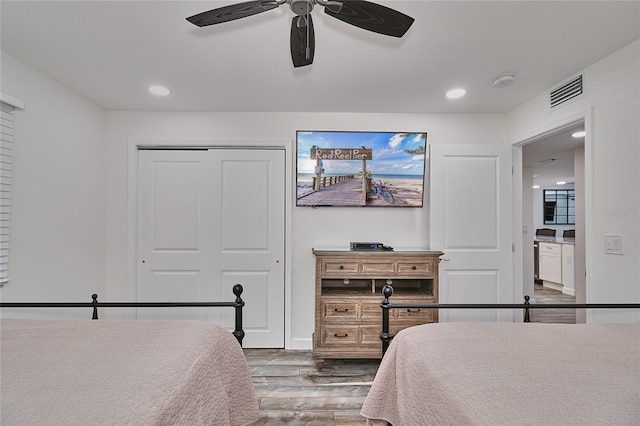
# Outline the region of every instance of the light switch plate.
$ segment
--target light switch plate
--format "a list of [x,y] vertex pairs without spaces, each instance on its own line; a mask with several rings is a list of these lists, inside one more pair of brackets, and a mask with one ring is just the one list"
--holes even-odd
[[624,254],[623,251],[623,235],[613,235],[609,234],[604,236],[604,254],[615,254],[620,255]]

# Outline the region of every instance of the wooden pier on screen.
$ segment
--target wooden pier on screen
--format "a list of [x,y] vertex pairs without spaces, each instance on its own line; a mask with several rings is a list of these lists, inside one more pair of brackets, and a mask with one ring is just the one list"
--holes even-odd
[[321,187],[320,190],[308,194],[298,200],[298,204],[313,206],[322,205],[327,205],[364,206],[366,203],[366,194],[362,190],[362,179],[358,178],[344,180],[325,187]]

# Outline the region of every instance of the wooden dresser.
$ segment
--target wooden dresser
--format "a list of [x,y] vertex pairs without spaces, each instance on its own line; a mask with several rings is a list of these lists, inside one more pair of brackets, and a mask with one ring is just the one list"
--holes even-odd
[[[317,369],[322,370],[324,359],[339,358],[381,358],[381,345],[380,334],[382,325],[380,304],[383,300],[382,289],[386,284],[392,285],[394,292],[392,303],[438,303],[438,266],[442,252],[417,250],[375,251],[356,251],[333,249],[312,249],[316,259],[315,325],[313,341],[313,353]],[[416,309],[403,310],[394,308],[391,312],[390,331],[396,333],[402,329],[410,326],[438,321],[438,310]]]

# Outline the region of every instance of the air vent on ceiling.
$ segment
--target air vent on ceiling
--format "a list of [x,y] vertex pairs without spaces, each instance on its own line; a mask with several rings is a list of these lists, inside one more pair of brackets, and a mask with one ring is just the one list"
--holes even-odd
[[550,107],[554,108],[562,104],[583,94],[584,93],[583,86],[583,77],[581,74],[575,77],[574,77],[567,81],[562,83],[554,88],[550,92]]

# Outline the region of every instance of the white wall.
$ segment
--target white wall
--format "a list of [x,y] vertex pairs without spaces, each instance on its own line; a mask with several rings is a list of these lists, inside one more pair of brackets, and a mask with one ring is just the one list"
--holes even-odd
[[[128,186],[128,149],[132,140],[201,141],[224,144],[284,144],[287,148],[291,167],[289,179],[292,193],[294,186],[293,141],[296,129],[427,131],[429,143],[504,143],[504,115],[401,114],[233,113],[108,112],[8,55],[2,54],[2,92],[26,102],[25,111],[17,114],[13,209],[10,260],[11,283],[0,291],[3,301],[85,301],[95,291],[106,301],[127,300],[128,278],[127,256],[133,254],[127,240]],[[428,208],[386,209],[331,208],[323,209],[298,208],[289,206],[288,224],[290,231],[290,258],[291,318],[290,343],[293,347],[310,348],[313,327],[314,285],[314,258],[311,252],[312,246],[346,244],[354,240],[375,240],[398,246],[423,246],[428,244]],[[76,314],[85,318],[83,311]]]
[[[587,302],[640,302],[640,128],[640,40],[583,70],[586,95],[578,100],[551,112],[548,107],[548,93],[544,93],[507,113],[507,140],[516,143],[558,126],[579,116],[587,117],[587,133],[585,147],[587,249]],[[619,234],[624,236],[624,255],[603,254],[605,234]],[[614,318],[614,314],[599,311],[592,313],[594,320],[603,321]]]
[[[107,114],[105,110],[13,58],[2,53],[1,91],[23,101],[26,109],[15,112],[12,207],[9,268],[10,281],[0,292],[3,301],[91,301],[91,293],[106,294],[106,152]],[[91,312],[85,309],[80,315],[88,319]],[[54,315],[70,315],[57,310]]]
[[[504,117],[500,115],[403,114],[279,113],[195,113],[147,112],[109,112],[108,159],[108,228],[107,271],[109,300],[124,300],[127,296],[127,153],[130,141],[170,141],[188,144],[195,141],[223,144],[286,145],[293,159],[295,131],[301,129],[421,131],[428,132],[428,143],[503,143]],[[350,241],[363,240],[381,241],[394,246],[424,246],[428,244],[428,208],[386,209],[290,207],[288,221],[291,231],[289,251],[291,255],[289,269],[291,273],[291,347],[310,349],[314,322],[314,285],[315,259],[312,253],[313,246],[340,245],[347,247]],[[292,192],[294,187],[295,164],[291,166],[289,178]]]
[[[0,291],[3,300],[83,300],[92,292],[106,295],[101,300],[122,300],[127,298],[127,202],[128,147],[131,140],[205,141],[224,143],[286,144],[291,152],[296,129],[427,131],[429,143],[498,143],[523,140],[593,108],[592,132],[587,137],[588,188],[592,189],[587,220],[592,233],[587,242],[592,254],[587,258],[591,284],[589,301],[640,301],[639,217],[640,203],[639,180],[639,42],[635,43],[585,70],[587,96],[550,114],[545,93],[513,110],[506,117],[502,115],[286,113],[195,113],[107,112],[9,56],[2,54],[2,91],[25,102],[25,111],[17,114],[14,191],[10,261],[11,283]],[[313,319],[314,260],[310,248],[320,245],[345,244],[353,240],[376,240],[397,246],[426,245],[429,240],[428,209],[370,209],[346,208],[314,209],[290,207],[291,253],[289,268],[291,272],[291,347],[310,347]],[[603,234],[624,234],[625,254],[621,256],[606,255],[601,251]],[[289,178],[293,189],[293,169]]]

